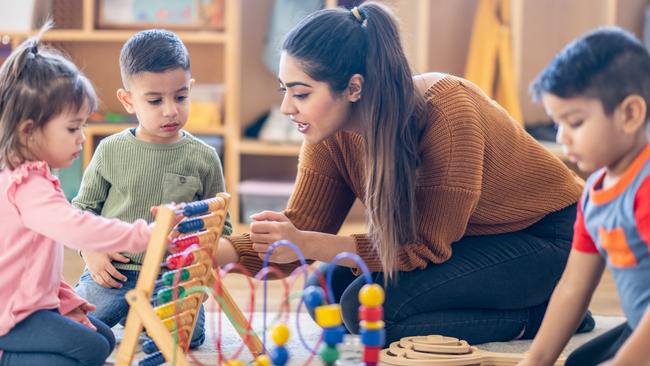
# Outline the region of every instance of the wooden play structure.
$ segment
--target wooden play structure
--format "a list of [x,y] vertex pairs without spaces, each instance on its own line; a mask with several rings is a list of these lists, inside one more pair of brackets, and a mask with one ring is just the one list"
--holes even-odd
[[[169,238],[177,213],[167,207],[160,207],[156,215],[156,221],[138,280],[135,288],[127,293],[126,298],[130,306],[123,339],[116,355],[116,366],[130,366],[133,359],[140,334],[144,328],[157,347],[156,351],[140,361],[141,365],[157,365],[167,361],[171,364],[182,366],[189,365],[186,355],[201,304],[207,299],[208,294],[200,289],[217,289],[215,293],[220,299],[219,303],[248,348],[255,357],[263,352],[264,347],[240,309],[220,282],[218,271],[213,265],[213,261],[224,224],[230,197],[227,193],[220,193],[214,198],[185,205],[182,210],[185,218],[174,230],[181,235],[170,242]],[[151,304],[152,293],[165,255],[168,250],[173,254],[166,258],[167,266],[172,270],[161,277],[166,287],[158,291],[158,306],[154,308]]]
[[516,81],[514,75],[512,44],[511,17],[511,9],[510,0],[480,0],[476,12],[465,71],[465,77],[472,81],[507,110],[513,118],[523,124],[524,120],[519,99]]
[[[391,343],[389,347],[381,352],[380,361],[385,364],[399,366],[467,366],[471,365],[490,366],[506,366],[515,365],[523,359],[524,355],[519,353],[501,353],[485,351],[470,345],[465,341],[456,338],[437,335],[406,337],[397,342]],[[561,357],[554,365],[561,366],[565,364],[565,358]]]

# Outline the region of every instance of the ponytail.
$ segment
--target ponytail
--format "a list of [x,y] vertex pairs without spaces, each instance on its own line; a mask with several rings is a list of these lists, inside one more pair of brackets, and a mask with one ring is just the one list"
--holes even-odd
[[366,72],[368,76],[364,85],[360,105],[366,127],[366,192],[365,203],[369,210],[369,223],[371,238],[379,253],[384,270],[389,279],[397,272],[399,261],[399,247],[416,240],[415,172],[418,159],[419,130],[417,121],[420,98],[415,89],[411,71],[402,48],[396,20],[385,7],[372,3],[365,3],[358,8],[363,16],[367,37]]
[[416,225],[417,209],[415,201],[416,168],[418,159],[419,125],[423,103],[421,96],[415,90],[412,74],[400,42],[397,22],[388,9],[380,4],[368,2],[350,11],[343,9],[327,9],[316,12],[305,18],[287,35],[283,44],[283,50],[300,61],[305,72],[314,80],[326,82],[334,93],[341,93],[347,88],[350,78],[357,73],[364,77],[360,101],[356,103],[360,111],[362,128],[366,131],[366,151],[365,158],[366,194],[363,198],[368,211],[370,238],[380,258],[387,279],[393,278],[398,272],[400,247],[416,240]]
[[84,106],[90,114],[97,106],[96,95],[91,83],[77,68],[73,63],[52,48],[41,46],[41,39],[44,33],[52,27],[53,23],[48,20],[35,36],[25,41],[14,50],[0,68],[0,169],[13,169],[26,160],[28,155],[27,148],[20,140],[19,127],[22,122],[29,120],[33,121],[33,129],[40,129],[52,119],[66,110],[80,111]]

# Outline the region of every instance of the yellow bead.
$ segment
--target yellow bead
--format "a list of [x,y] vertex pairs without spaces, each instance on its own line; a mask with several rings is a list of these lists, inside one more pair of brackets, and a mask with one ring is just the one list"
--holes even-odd
[[383,304],[384,300],[384,291],[382,287],[377,284],[367,284],[362,287],[359,293],[359,300],[361,304],[370,307],[374,307]]
[[279,346],[285,345],[288,340],[290,333],[289,329],[286,324],[282,323],[275,325],[271,331],[271,337],[274,343]]
[[385,325],[384,321],[367,321],[364,320],[360,321],[360,327],[364,329],[371,330],[375,330],[382,329],[386,326]]
[[329,305],[324,305],[316,307],[315,311],[316,323],[323,328],[332,327],[338,326],[342,324],[341,308],[339,304],[331,304]]
[[245,364],[243,361],[234,359],[235,360],[231,360],[225,361],[223,365],[226,366],[245,366]]
[[262,354],[255,359],[254,365],[257,366],[270,366],[270,361],[269,357],[265,354]]

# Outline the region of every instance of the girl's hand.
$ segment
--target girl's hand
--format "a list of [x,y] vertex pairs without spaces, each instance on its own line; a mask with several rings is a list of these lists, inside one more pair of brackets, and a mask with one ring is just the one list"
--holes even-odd
[[[297,246],[306,257],[306,254],[302,237],[303,232],[297,229],[286,216],[282,213],[270,211],[265,211],[252,215],[251,218],[256,221],[251,224],[251,230],[250,237],[253,242],[253,250],[259,253],[260,258],[264,258],[266,252],[271,245],[279,240],[288,240]],[[274,249],[269,261],[276,263],[288,263],[296,261],[299,257],[288,247],[283,246]]]
[[96,328],[88,318],[87,313],[96,310],[96,308],[93,304],[85,303],[63,315],[70,319],[78,322],[82,324],[95,331],[97,330]]
[[82,251],[81,254],[91,275],[92,278],[96,283],[105,288],[122,288],[122,283],[117,281],[125,282],[127,278],[113,266],[112,262],[117,261],[123,263],[128,263],[130,259],[116,252],[110,252],[106,253],[87,251]]

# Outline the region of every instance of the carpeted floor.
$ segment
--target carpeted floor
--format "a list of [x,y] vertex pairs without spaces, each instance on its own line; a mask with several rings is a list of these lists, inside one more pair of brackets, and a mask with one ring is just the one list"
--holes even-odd
[[[306,313],[301,313],[297,319],[296,314],[292,314],[289,322],[292,333],[288,344],[289,352],[291,356],[290,365],[303,365],[310,356],[310,351],[304,347],[299,339],[296,325],[299,321],[303,336],[307,344],[311,347],[317,342],[320,336],[319,328]],[[625,320],[621,317],[615,317],[595,316],[596,328],[592,332],[574,336],[564,351],[565,355],[592,338],[620,324]],[[198,361],[194,364],[217,365],[218,356],[214,342],[216,332],[208,326],[207,330],[208,338],[203,346],[193,352],[193,356]],[[241,340],[224,316],[223,322],[222,345],[224,357],[231,358],[234,353],[243,346]],[[498,342],[479,345],[479,347],[488,351],[518,353],[527,351],[530,346],[531,341],[512,341],[510,342]],[[253,323],[256,330],[261,331],[263,322],[261,313],[255,313]],[[248,362],[252,360],[250,353],[245,348],[237,359]],[[207,324],[217,324],[217,320],[213,313],[207,313]],[[115,329],[119,342],[123,328],[118,325]],[[276,314],[268,314],[267,319],[267,324],[272,324]],[[107,361],[107,365],[112,365],[114,360],[112,356]],[[134,359],[139,360],[144,354],[139,352]],[[321,365],[320,361],[316,359],[311,365]]]

